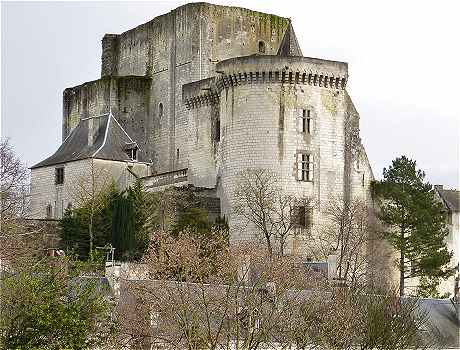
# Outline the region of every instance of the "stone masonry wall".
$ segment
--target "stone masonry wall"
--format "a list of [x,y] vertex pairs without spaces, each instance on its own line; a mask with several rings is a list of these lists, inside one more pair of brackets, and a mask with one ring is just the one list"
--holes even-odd
[[[57,165],[32,169],[31,180],[31,213],[30,217],[34,219],[42,219],[47,218],[47,206],[51,205],[52,208],[51,217],[55,219],[61,218],[66,208],[70,205],[75,208],[82,204],[86,198],[87,200],[91,189],[92,179],[94,179],[95,189],[96,194],[110,184],[113,179],[119,188],[124,189],[135,181],[135,176],[127,170],[128,165],[132,166],[132,170],[136,175],[143,176],[148,175],[148,169],[147,165],[140,163],[134,163],[110,161],[97,159],[86,159]],[[55,184],[55,169],[64,167],[64,183],[60,185]]]
[[188,167],[190,162],[189,157],[189,115],[182,101],[182,85],[214,76],[216,63],[228,58],[259,53],[259,43],[263,42],[264,54],[276,54],[289,24],[289,19],[235,7],[218,6],[204,3],[192,3],[180,7],[120,35],[111,34],[104,36],[103,44],[101,76],[111,75],[132,75],[147,76],[152,78],[149,94],[149,111],[143,127],[147,146],[147,152],[152,159],[154,172],[164,172]]
[[[51,205],[52,209],[51,218],[60,218],[69,204],[75,205],[78,198],[78,192],[79,184],[84,179],[89,178],[89,171],[91,167],[91,160],[87,159],[69,163],[46,167],[34,168],[31,172],[31,218],[38,219],[42,219],[47,217],[47,206]],[[64,167],[64,184],[60,185],[55,185],[55,168]]]
[[[233,239],[253,239],[254,231],[242,218],[238,218],[232,210],[234,202],[233,194],[240,171],[247,168],[264,168],[273,171],[279,179],[285,193],[314,198],[317,205],[314,214],[314,223],[321,225],[321,205],[328,200],[332,194],[344,192],[344,118],[347,108],[342,82],[346,75],[346,65],[306,59],[286,59],[278,57],[237,58],[218,66],[229,76],[233,83],[224,87],[220,94],[221,138],[219,152],[221,164],[217,172],[221,179],[220,193],[222,204],[222,213],[228,217]],[[313,156],[314,168],[314,177],[312,182],[297,181],[296,155],[300,152],[307,152]],[[308,135],[299,131],[299,118],[304,110],[310,110],[312,118],[312,134]],[[317,70],[325,73],[320,76],[324,80],[321,87],[319,81],[308,85],[302,73]],[[240,73],[246,76],[241,78]]]
[[67,137],[70,132],[78,123],[80,119],[99,115],[107,113],[110,109],[127,133],[136,140],[141,148],[148,151],[146,122],[149,116],[149,105],[150,79],[143,77],[128,76],[126,77],[106,77],[71,88],[64,90],[63,107],[63,140]]

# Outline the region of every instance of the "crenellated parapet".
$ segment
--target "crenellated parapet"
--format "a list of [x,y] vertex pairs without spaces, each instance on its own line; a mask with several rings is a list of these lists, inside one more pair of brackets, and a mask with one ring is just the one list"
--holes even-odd
[[219,102],[219,92],[215,83],[215,78],[209,78],[187,84],[183,86],[183,101],[188,109],[198,108],[201,107],[216,104]]
[[348,70],[347,63],[304,57],[258,56],[257,55],[234,58],[217,63],[216,71],[221,74],[216,81],[216,85],[219,91],[234,86],[244,84],[273,83],[294,84],[300,84],[341,90],[345,89],[348,77]]
[[210,105],[218,102],[220,93],[225,89],[246,84],[253,84],[272,83],[306,85],[336,90],[345,90],[348,77],[348,68],[347,63],[304,57],[290,57],[253,55],[251,56],[239,57],[226,60],[217,64],[216,71],[219,76],[202,80],[184,85],[183,90],[183,101],[188,109]]

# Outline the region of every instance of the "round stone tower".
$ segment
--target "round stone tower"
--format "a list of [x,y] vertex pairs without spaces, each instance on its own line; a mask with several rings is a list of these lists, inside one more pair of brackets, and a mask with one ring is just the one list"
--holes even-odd
[[234,212],[236,186],[244,169],[268,169],[277,179],[283,193],[312,198],[315,202],[315,207],[319,209],[322,201],[326,200],[333,193],[346,194],[347,180],[345,143],[345,125],[347,105],[346,94],[344,90],[347,78],[347,63],[301,57],[261,56],[254,55],[226,60],[219,63],[215,69],[219,76],[216,83],[219,97],[221,138],[219,147],[218,176],[218,189],[222,207],[222,213],[228,218],[233,240],[254,239],[255,228],[243,218]]

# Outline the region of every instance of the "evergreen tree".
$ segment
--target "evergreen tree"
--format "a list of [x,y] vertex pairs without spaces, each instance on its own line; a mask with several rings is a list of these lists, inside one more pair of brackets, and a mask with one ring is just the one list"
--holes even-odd
[[374,182],[374,194],[381,199],[379,217],[389,227],[385,235],[394,248],[399,251],[398,267],[400,272],[400,295],[404,295],[405,283],[406,278],[421,277],[432,279],[446,278],[452,273],[448,266],[451,256],[444,242],[444,238],[448,233],[446,226],[445,216],[441,203],[436,201],[432,187],[425,179],[425,172],[416,169],[416,162],[403,156],[394,160],[388,169],[384,168],[383,173],[383,181]]

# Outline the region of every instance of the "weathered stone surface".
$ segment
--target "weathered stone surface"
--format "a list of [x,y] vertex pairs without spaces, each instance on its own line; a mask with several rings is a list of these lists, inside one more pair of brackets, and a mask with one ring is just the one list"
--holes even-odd
[[[164,177],[186,169],[186,176],[180,177],[180,182],[203,188],[215,189],[220,198],[222,214],[228,217],[233,239],[251,239],[255,231],[233,213],[233,193],[239,172],[247,168],[260,167],[272,170],[279,175],[285,193],[314,197],[318,204],[314,214],[314,224],[322,225],[322,206],[333,194],[344,198],[359,197],[370,201],[369,185],[374,177],[359,136],[359,115],[345,89],[348,78],[348,63],[303,57],[290,19],[239,8],[213,5],[204,3],[194,3],[185,5],[121,34],[106,34],[102,41],[102,58],[101,79],[64,90],[63,139],[81,119],[112,111],[123,127],[136,141],[151,161],[150,174],[160,174],[145,179],[146,184],[157,190],[166,186]],[[297,181],[297,155],[303,152],[313,156],[313,181]],[[36,169],[34,185],[40,193],[58,193],[50,172],[54,169]],[[305,110],[310,112],[312,132],[303,134],[299,129],[299,118]],[[44,196],[36,208],[41,208],[54,198]]]

